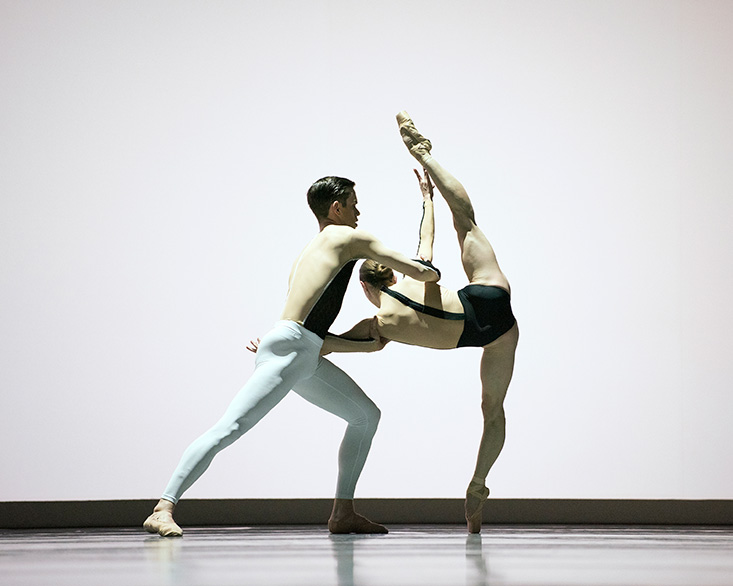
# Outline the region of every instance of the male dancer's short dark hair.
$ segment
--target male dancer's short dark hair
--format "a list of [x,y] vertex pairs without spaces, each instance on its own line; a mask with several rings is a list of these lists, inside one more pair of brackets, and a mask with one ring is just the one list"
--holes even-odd
[[328,176],[320,179],[312,184],[307,193],[307,198],[309,206],[319,220],[327,217],[330,206],[335,201],[339,201],[340,204],[345,205],[346,201],[353,191],[355,182],[345,178],[333,176]]

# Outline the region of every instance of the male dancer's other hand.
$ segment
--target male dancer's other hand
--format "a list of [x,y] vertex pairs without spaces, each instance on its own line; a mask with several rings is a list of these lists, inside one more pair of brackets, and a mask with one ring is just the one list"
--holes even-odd
[[386,345],[390,340],[386,338],[381,337],[379,333],[378,328],[377,316],[374,316],[370,322],[370,336],[376,343],[375,351],[381,351]]
[[250,345],[246,346],[246,349],[253,353],[255,353],[258,351],[258,347],[260,342],[260,338],[258,337],[256,342],[251,340],[250,341]]

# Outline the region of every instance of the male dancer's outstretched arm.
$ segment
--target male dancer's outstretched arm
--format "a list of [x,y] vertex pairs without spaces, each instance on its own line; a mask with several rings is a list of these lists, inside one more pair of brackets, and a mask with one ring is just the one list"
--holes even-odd
[[[355,230],[353,237],[353,258],[371,259],[421,282],[437,282],[440,277],[438,272],[432,268],[410,259],[398,252],[391,250],[373,236],[361,230]],[[432,240],[430,241],[431,258],[432,256]]]

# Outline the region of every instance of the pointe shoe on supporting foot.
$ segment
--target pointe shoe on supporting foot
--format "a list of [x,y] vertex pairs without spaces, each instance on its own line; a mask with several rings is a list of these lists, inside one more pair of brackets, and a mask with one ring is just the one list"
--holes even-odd
[[382,525],[370,521],[361,515],[355,514],[338,520],[330,519],[328,523],[329,531],[333,534],[348,534],[352,533],[359,534],[388,534],[388,529]]
[[396,116],[401,136],[405,144],[410,152],[423,166],[431,156],[430,153],[432,146],[429,140],[419,133],[414,123],[406,111],[401,111]]
[[150,533],[156,533],[164,537],[173,537],[182,536],[182,530],[174,521],[171,514],[166,512],[155,512],[146,519],[143,525],[143,528]]
[[466,494],[465,511],[468,533],[477,534],[481,532],[483,506],[489,495],[489,489],[482,485],[480,486],[470,486]]

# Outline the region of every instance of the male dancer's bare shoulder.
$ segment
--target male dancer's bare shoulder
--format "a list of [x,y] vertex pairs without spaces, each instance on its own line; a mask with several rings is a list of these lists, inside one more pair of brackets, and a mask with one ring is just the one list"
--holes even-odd
[[281,318],[302,323],[305,318],[323,291],[343,266],[352,258],[350,248],[351,236],[355,229],[346,226],[332,225],[324,228],[309,242],[294,263],[289,280],[289,290],[285,306]]

